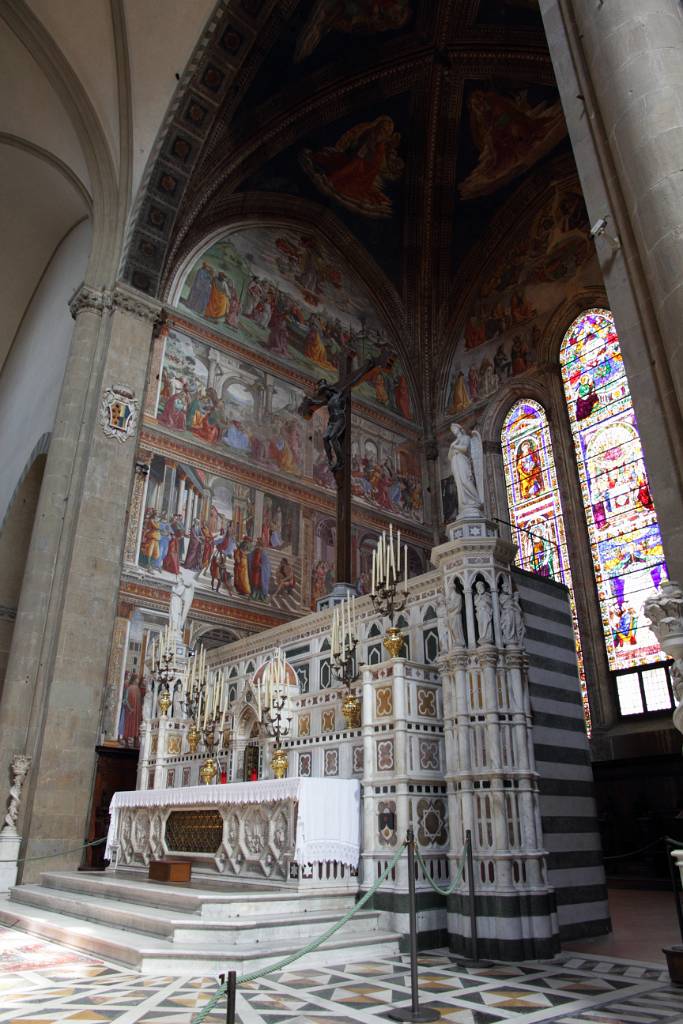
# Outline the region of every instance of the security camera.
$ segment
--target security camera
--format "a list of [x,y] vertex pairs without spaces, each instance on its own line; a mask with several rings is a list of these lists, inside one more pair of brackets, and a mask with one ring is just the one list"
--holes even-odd
[[139,472],[144,478],[149,474],[150,468],[148,464],[143,462],[136,462],[135,467],[137,472]]
[[607,226],[607,222],[606,218],[600,218],[595,222],[591,228],[590,233],[592,237],[595,237],[601,235],[605,232]]

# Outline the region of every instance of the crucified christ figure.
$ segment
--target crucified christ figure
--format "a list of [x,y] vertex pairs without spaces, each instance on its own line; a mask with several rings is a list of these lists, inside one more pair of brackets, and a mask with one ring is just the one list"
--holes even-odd
[[384,346],[376,357],[367,360],[356,370],[352,372],[353,351],[346,350],[346,376],[333,385],[323,378],[318,381],[316,391],[312,396],[304,398],[299,407],[299,413],[308,420],[317,409],[326,406],[328,410],[329,418],[323,437],[326,456],[337,486],[337,525],[336,578],[338,583],[350,584],[352,579],[351,552],[351,442],[351,392],[353,387],[359,383],[373,370],[379,367],[387,368],[391,365],[392,357]]
[[329,466],[334,475],[345,469],[344,440],[348,424],[349,401],[352,388],[359,383],[374,369],[379,367],[388,368],[392,360],[387,349],[382,349],[378,356],[368,359],[354,373],[349,373],[345,379],[334,384],[329,383],[325,377],[317,381],[317,390],[312,396],[304,398],[299,407],[299,413],[306,419],[310,419],[317,409],[326,406],[328,410],[328,423],[323,436],[323,442]]

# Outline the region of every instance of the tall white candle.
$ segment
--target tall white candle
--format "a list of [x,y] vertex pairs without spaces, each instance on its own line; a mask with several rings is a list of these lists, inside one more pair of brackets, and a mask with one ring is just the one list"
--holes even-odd
[[372,555],[372,572],[371,593],[375,594],[376,586],[376,552],[377,551],[373,550]]
[[407,592],[408,584],[408,550],[407,543],[404,547],[404,588]]

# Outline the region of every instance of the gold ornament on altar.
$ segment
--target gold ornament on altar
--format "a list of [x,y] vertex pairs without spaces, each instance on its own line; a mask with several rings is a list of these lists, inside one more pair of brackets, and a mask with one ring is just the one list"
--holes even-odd
[[342,702],[342,711],[345,721],[347,729],[352,729],[359,728],[361,724],[361,703],[358,697],[348,691]]
[[[383,644],[391,658],[400,657],[406,639],[398,627],[394,627],[394,616],[404,610],[408,595],[408,552],[405,543],[401,551],[401,531],[394,537],[392,524],[390,524],[389,537],[383,532],[373,553],[371,599],[376,612],[389,618],[389,628],[383,639]],[[399,580],[403,575],[403,589],[399,590]]]
[[404,646],[405,641],[404,636],[397,627],[391,626],[388,630],[382,641],[385,648],[391,658],[398,658]]
[[217,765],[213,757],[209,757],[202,765],[199,773],[203,783],[207,785],[211,784],[218,773]]
[[172,699],[168,689],[163,689],[159,695],[158,702],[159,709],[162,715],[166,715],[166,714],[172,703]]
[[193,721],[187,734],[187,739],[189,751],[191,754],[195,754],[201,737],[201,734],[194,721]]
[[273,774],[276,779],[281,779],[286,777],[288,766],[288,755],[282,748],[276,748],[273,753],[271,763]]

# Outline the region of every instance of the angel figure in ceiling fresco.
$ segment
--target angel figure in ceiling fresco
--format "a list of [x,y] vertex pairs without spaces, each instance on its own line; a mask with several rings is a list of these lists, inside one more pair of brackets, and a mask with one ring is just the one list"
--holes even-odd
[[351,211],[372,217],[390,216],[393,211],[392,202],[383,189],[386,183],[398,180],[404,168],[404,162],[397,154],[400,138],[391,117],[383,115],[370,122],[362,122],[343,134],[333,146],[316,151],[305,149],[301,156],[301,165],[321,191],[331,196]]
[[347,33],[369,33],[401,29],[408,21],[412,12],[410,0],[317,0],[299,37],[295,54],[295,62],[300,62],[309,56],[316,49],[323,37],[331,31],[337,31]]
[[511,97],[489,90],[475,90],[469,97],[470,126],[473,140],[479,152],[478,164],[458,188],[461,198],[470,199],[492,193],[530,167],[553,148],[566,134],[566,126],[559,101],[552,104],[541,102],[532,106],[525,91]]

